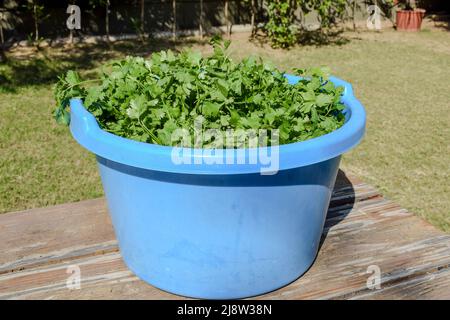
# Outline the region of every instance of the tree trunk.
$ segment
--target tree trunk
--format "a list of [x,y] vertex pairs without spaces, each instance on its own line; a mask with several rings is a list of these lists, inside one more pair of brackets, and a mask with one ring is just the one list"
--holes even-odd
[[4,37],[3,28],[0,22],[0,39],[2,47],[3,47],[4,43]]
[[144,28],[145,24],[145,0],[141,0],[140,5],[140,23],[141,33],[143,33],[145,32]]
[[4,37],[3,28],[0,24],[0,36],[1,40],[0,49],[0,62],[4,62],[6,61],[6,57],[4,47]]
[[356,4],[357,6],[356,0],[353,0],[352,7],[352,15],[353,27],[353,31],[356,31],[356,16],[355,18],[356,10]]
[[200,10],[199,25],[199,29],[200,39],[203,39],[203,14],[204,16],[203,7],[203,0],[200,0]]
[[106,1],[105,10],[106,8],[105,25],[106,37],[108,42],[110,41],[109,24],[109,14],[110,0],[108,0]]
[[226,34],[229,38],[231,35],[231,27],[229,17],[229,1],[227,0],[225,0],[224,8],[224,12],[226,24]]
[[37,42],[39,39],[39,32],[38,23],[37,10],[37,6],[35,2],[33,2],[33,16],[34,20],[35,34],[35,41]]
[[175,40],[176,40],[176,18],[177,14],[176,9],[176,0],[172,0],[173,19],[172,32],[172,39]]
[[252,36],[255,35],[256,31],[255,25],[255,21],[256,9],[255,0],[251,0],[251,34]]
[[4,52],[3,43],[0,47],[0,62],[4,62],[8,59],[7,58]]

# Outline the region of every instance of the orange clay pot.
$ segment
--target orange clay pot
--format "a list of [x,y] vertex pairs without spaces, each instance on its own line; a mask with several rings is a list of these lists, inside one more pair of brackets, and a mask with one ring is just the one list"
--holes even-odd
[[396,18],[397,30],[404,31],[419,31],[421,27],[422,21],[425,14],[425,9],[416,9],[414,10],[399,10],[396,14]]

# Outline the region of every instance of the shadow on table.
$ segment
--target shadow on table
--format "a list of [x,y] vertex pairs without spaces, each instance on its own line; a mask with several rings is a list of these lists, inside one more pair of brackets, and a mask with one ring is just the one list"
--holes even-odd
[[355,199],[355,193],[352,182],[348,178],[345,173],[345,172],[339,169],[335,184],[333,194],[328,211],[322,235],[319,246],[319,252],[325,240],[330,229],[344,220],[354,207]]

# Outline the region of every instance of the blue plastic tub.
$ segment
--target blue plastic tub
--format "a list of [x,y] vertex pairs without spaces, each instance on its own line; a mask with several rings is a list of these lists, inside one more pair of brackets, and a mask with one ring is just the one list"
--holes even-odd
[[[217,299],[241,298],[262,294],[279,288],[295,280],[309,268],[316,256],[331,195],[338,169],[341,155],[359,142],[365,132],[365,110],[354,96],[350,84],[333,77],[333,83],[346,87],[341,101],[346,105],[346,123],[335,132],[303,142],[279,146],[279,172],[272,175],[260,175],[261,164],[226,164],[204,165],[174,164],[171,157],[172,148],[134,141],[111,134],[100,129],[95,119],[76,98],[71,101],[71,131],[75,139],[83,146],[97,155],[98,164],[112,220],[122,256],[126,264],[137,276],[156,287],[174,293],[191,297]],[[294,83],[300,78],[288,75],[289,82]]]

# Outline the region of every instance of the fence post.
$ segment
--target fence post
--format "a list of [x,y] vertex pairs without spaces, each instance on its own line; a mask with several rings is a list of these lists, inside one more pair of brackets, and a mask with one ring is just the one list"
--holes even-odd
[[203,8],[203,0],[200,0],[200,10],[199,27],[200,39],[203,39],[203,13],[204,15]]
[[110,0],[106,0],[105,8],[106,8],[105,26],[106,36],[108,42],[110,42],[109,22],[109,16]]
[[144,28],[145,20],[145,0],[141,0],[140,7],[140,11],[141,33],[144,34],[145,32]]
[[251,34],[252,36],[255,35],[256,32],[255,27],[255,19],[256,11],[255,0],[251,0]]
[[172,39],[175,40],[176,40],[176,33],[177,29],[176,28],[176,18],[177,14],[176,9],[176,0],[172,0],[173,19],[172,34]]
[[226,34],[229,38],[231,35],[231,28],[229,16],[229,1],[227,0],[225,0],[224,9],[224,13],[226,24]]

